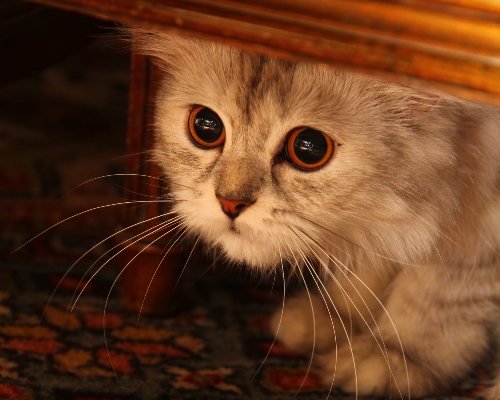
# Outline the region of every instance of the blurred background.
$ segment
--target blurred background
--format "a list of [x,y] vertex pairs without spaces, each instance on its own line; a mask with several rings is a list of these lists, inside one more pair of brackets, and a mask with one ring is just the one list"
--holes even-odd
[[10,252],[49,226],[81,211],[104,204],[123,201],[123,177],[119,176],[97,180],[81,185],[86,181],[100,176],[124,172],[129,70],[129,53],[112,38],[112,26],[89,18],[19,2],[8,2],[0,6],[0,46],[6,50],[0,70],[0,256],[9,259],[35,258],[39,261],[62,261],[63,257],[79,254],[89,241],[102,238],[120,224],[123,208],[109,207],[106,211],[85,214],[64,224],[24,247],[14,255]]

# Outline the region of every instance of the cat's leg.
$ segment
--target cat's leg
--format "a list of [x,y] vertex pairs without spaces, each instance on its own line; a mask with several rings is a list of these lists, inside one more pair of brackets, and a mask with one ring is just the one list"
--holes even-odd
[[406,268],[395,280],[386,303],[386,310],[381,313],[376,325],[370,327],[378,340],[378,344],[367,328],[365,333],[353,337],[351,343],[342,344],[337,353],[333,352],[321,357],[320,361],[323,371],[325,383],[331,384],[333,380],[335,385],[349,392],[357,392],[361,395],[398,395],[417,397],[449,387],[465,374],[484,352],[488,342],[487,325],[495,312],[492,299],[498,289],[486,279],[473,279],[483,273],[479,270],[462,274],[444,271],[441,267]]
[[311,294],[304,291],[287,300],[283,309],[277,310],[271,320],[271,330],[282,343],[287,347],[299,353],[304,353],[314,351],[320,353],[325,352],[333,348],[335,344],[335,339],[334,328],[331,327],[333,322],[336,331],[340,324],[338,319],[330,316],[322,298],[317,294]]
[[[298,352],[309,353],[314,348],[314,353],[322,353],[333,349],[343,343],[348,342],[349,338],[360,333],[363,326],[363,318],[370,319],[369,312],[378,312],[379,306],[375,300],[367,295],[370,291],[380,294],[392,279],[392,274],[382,274],[366,271],[361,274],[363,283],[367,283],[370,290],[352,277],[340,274],[326,284],[320,283],[321,293],[314,291],[304,291],[287,300],[283,309],[277,310],[271,321],[271,330],[284,345]],[[346,286],[346,281],[354,284]],[[352,307],[352,303],[356,304],[356,307]],[[340,286],[347,288],[341,290]]]

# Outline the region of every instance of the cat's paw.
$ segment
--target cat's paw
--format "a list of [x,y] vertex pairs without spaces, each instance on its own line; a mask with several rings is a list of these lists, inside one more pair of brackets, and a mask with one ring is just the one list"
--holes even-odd
[[290,298],[285,304],[284,310],[279,309],[273,316],[271,320],[271,330],[285,346],[297,352],[304,353],[312,351],[314,346],[314,353],[320,353],[328,351],[335,346],[335,335],[332,327],[332,323],[324,305],[319,298],[312,296],[310,300],[306,294],[302,294],[298,296]]
[[345,343],[338,347],[337,355],[335,350],[318,358],[321,368],[324,385],[338,387],[347,392],[356,393],[362,396],[379,396],[390,395],[405,398],[424,395],[434,388],[433,377],[423,368],[419,367],[405,359],[400,349],[385,347],[383,343],[379,340],[380,348],[372,336],[353,336],[351,344]]

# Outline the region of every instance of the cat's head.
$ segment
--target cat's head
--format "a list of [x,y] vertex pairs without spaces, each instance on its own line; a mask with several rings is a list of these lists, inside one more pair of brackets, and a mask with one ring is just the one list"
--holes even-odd
[[427,97],[407,88],[315,64],[290,62],[269,58],[208,42],[173,37],[158,33],[136,32],[138,50],[156,57],[165,75],[156,104],[156,138],[155,157],[170,182],[176,211],[185,218],[185,225],[206,242],[221,249],[229,259],[262,268],[273,267],[282,258],[292,262],[307,257],[320,258],[350,248],[363,248],[367,253],[407,260],[431,251],[444,208],[453,210],[454,193],[451,185],[442,184],[453,179],[454,162],[453,137],[454,123],[435,110],[441,106],[434,97]]

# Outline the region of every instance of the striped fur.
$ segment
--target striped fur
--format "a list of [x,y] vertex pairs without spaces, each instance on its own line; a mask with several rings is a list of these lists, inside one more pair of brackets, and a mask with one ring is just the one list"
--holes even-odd
[[[327,388],[332,384],[363,395],[392,395],[406,398],[444,391],[457,382],[483,355],[489,345],[493,327],[498,320],[500,297],[500,111],[443,95],[420,91],[319,65],[277,60],[206,42],[138,30],[133,32],[135,50],[155,57],[165,76],[157,101],[155,158],[170,182],[176,211],[185,218],[186,228],[234,262],[243,263],[258,271],[280,273],[282,261],[291,265],[299,275],[307,275],[317,293],[305,293],[288,300],[283,313],[279,311],[273,319],[273,328],[284,343],[300,351],[314,352],[314,360],[320,368]],[[287,133],[297,126],[309,126],[327,133],[339,145],[332,160],[322,169],[308,173],[298,170],[279,157]],[[188,137],[186,119],[191,105],[206,105],[219,114],[225,126],[227,138],[222,149],[204,150],[194,146]],[[222,212],[214,193],[252,199],[256,202],[232,223]],[[498,387],[490,392],[490,400],[500,400]]]

